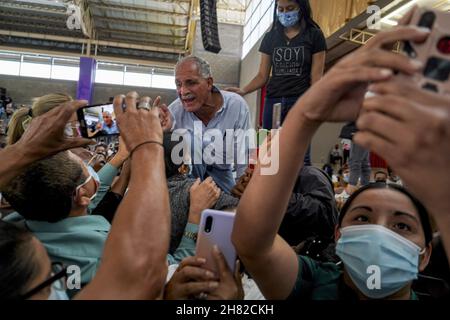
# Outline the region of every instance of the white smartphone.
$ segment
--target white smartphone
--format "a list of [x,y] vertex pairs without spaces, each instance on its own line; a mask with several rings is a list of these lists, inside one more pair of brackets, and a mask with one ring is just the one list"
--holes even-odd
[[206,268],[214,272],[218,271],[215,261],[212,254],[213,246],[217,245],[224,256],[228,266],[233,274],[235,270],[235,263],[237,258],[236,251],[231,241],[231,236],[234,223],[235,213],[208,209],[202,212],[196,248],[196,257],[206,258]]

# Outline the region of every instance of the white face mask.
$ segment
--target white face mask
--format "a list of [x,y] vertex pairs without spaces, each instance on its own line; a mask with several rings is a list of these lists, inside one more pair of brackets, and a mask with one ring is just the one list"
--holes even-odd
[[97,187],[95,192],[90,198],[91,201],[96,197],[98,189],[100,185],[100,180],[98,175],[95,171],[91,166],[87,166],[88,171],[89,173],[89,177],[83,183],[76,187],[76,191],[77,193],[79,189],[85,185],[92,179],[96,182],[96,185]]
[[47,300],[70,300],[65,291],[57,288],[55,288],[55,284],[52,284],[51,288],[51,292]]

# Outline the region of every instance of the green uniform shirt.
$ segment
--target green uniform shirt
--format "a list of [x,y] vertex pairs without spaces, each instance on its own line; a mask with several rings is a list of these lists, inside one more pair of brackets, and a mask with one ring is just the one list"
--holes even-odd
[[[344,283],[342,266],[334,263],[329,263],[319,262],[304,256],[298,256],[299,266],[299,270],[296,282],[288,300],[297,300],[301,299],[312,300],[359,300],[356,293]],[[411,300],[417,300],[417,297],[413,291],[411,291]]]

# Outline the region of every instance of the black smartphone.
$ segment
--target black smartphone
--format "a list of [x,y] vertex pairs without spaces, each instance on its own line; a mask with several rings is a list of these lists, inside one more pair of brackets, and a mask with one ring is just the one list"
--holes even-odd
[[113,103],[105,103],[107,104],[102,104],[87,106],[82,108],[77,111],[78,120],[79,122],[81,135],[86,138],[91,138],[89,139],[105,136],[116,136],[120,134],[119,129],[117,125],[116,118],[114,111]]

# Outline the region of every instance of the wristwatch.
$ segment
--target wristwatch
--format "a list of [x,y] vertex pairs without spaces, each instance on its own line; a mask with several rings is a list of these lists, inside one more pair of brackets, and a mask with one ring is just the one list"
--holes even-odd
[[185,237],[194,241],[195,243],[197,240],[197,238],[198,234],[194,232],[191,232],[185,231],[183,235]]

